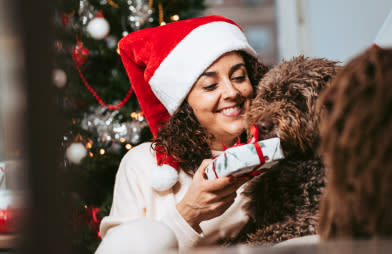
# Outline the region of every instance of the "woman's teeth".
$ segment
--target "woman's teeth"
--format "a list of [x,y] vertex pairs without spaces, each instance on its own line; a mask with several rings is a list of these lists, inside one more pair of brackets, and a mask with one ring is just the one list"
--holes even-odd
[[239,109],[240,111],[240,107],[236,106],[235,107],[227,108],[222,110],[222,113],[225,114],[229,115],[233,113],[238,111]]

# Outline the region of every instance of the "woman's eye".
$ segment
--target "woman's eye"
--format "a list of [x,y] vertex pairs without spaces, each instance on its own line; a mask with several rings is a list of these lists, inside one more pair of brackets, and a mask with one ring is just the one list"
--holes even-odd
[[246,77],[244,75],[242,76],[237,76],[232,78],[232,80],[239,82],[240,82],[244,81]]
[[217,85],[215,82],[214,84],[208,85],[203,87],[204,90],[211,91],[215,89]]

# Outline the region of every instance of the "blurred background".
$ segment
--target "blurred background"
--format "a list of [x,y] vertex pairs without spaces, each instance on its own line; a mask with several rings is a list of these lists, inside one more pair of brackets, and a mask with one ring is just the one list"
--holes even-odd
[[133,31],[192,17],[213,14],[220,14],[232,19],[242,26],[252,45],[257,51],[262,62],[270,66],[300,54],[313,57],[322,57],[345,62],[372,44],[378,32],[392,7],[391,0],[192,0],[64,0],[10,1],[0,0],[0,250],[11,252],[35,252],[44,253],[61,252],[58,246],[64,246],[63,253],[93,253],[100,241],[99,224],[102,217],[108,214],[111,204],[114,179],[120,159],[129,150],[140,143],[151,139],[151,135],[131,89],[117,50],[117,41]]

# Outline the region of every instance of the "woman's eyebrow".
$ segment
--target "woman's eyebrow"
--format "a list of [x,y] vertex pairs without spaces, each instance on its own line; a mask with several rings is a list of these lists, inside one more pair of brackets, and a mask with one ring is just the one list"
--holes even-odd
[[199,77],[199,78],[203,76],[205,76],[209,77],[217,75],[217,72],[213,71],[209,71],[202,73]]
[[229,74],[232,75],[233,71],[234,72],[241,67],[246,67],[244,63],[239,63],[235,65],[230,68],[230,70]]
[[[239,63],[235,65],[230,68],[230,75],[235,71],[241,67],[244,66],[245,68],[245,64],[243,63]],[[213,71],[207,71],[203,73],[198,77],[201,78],[199,77],[205,76],[209,77],[217,75],[217,72]]]

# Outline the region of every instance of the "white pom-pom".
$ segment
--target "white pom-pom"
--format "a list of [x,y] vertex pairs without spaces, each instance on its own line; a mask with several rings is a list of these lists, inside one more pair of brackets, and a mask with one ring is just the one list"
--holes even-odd
[[165,164],[163,164],[163,165],[155,167],[152,171],[152,175],[151,184],[154,189],[160,191],[164,191],[170,189],[178,180],[178,174],[177,170],[169,165]]

